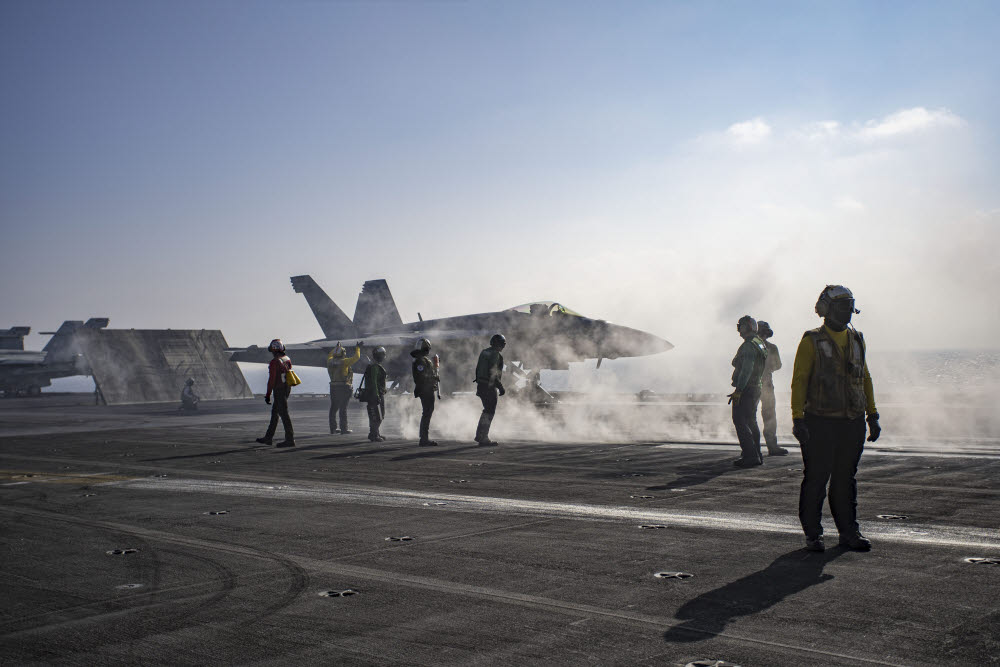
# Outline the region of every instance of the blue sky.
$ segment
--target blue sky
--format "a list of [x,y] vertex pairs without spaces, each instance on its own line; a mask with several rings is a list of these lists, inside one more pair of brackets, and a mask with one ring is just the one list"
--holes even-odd
[[[117,327],[220,328],[233,345],[320,337],[319,329],[286,278],[311,273],[350,315],[363,280],[387,277],[405,320],[497,309],[536,299],[562,300],[578,311],[653,331],[687,350],[731,345],[735,319],[746,311],[770,321],[789,344],[816,321],[811,305],[826,282],[843,282],[856,291],[870,345],[888,347],[993,347],[1000,311],[985,291],[998,280],[1000,60],[994,52],[1000,8],[996,3],[426,2],[9,2],[0,4],[0,219],[3,229],[0,327],[24,324],[47,331],[63,320],[107,315]],[[943,316],[950,322],[946,332],[925,322]]]

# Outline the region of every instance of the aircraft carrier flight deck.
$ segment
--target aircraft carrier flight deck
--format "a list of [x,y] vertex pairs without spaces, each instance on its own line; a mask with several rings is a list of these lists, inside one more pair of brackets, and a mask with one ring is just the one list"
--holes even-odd
[[48,396],[0,401],[0,495],[2,570],[0,605],[0,663],[106,665],[303,664],[372,665],[980,665],[1000,663],[1000,444],[994,439],[892,441],[868,444],[859,473],[859,518],[874,550],[863,554],[838,548],[828,509],[823,518],[831,540],[825,553],[806,552],[796,512],[802,461],[789,435],[778,433],[790,453],[749,470],[734,469],[735,442],[693,442],[625,433],[619,438],[535,441],[502,430],[503,406],[497,416],[499,447],[479,447],[468,438],[437,437],[440,447],[420,448],[400,420],[402,397],[390,400],[382,444],[367,441],[365,419],[355,401],[351,408],[353,435],[328,435],[326,397],[292,397],[298,447],[281,449],[256,444],[269,415],[261,399],[204,402],[196,415],[182,414],[174,405],[96,406],[87,395]]

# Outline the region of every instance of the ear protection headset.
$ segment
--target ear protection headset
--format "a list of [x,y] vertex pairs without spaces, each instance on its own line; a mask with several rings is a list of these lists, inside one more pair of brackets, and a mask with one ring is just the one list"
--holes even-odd
[[[841,285],[827,285],[822,292],[819,297],[815,307],[815,311],[821,318],[826,318],[832,308],[835,299],[844,298],[854,299],[853,295],[849,289]],[[856,309],[852,311],[856,314],[860,314],[860,310]]]

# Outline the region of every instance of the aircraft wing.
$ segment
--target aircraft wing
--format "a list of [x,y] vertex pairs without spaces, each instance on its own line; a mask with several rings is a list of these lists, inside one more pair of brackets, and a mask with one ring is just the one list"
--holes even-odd
[[33,366],[43,364],[47,355],[43,352],[15,350],[5,350],[0,353],[0,366],[7,367],[27,365]]

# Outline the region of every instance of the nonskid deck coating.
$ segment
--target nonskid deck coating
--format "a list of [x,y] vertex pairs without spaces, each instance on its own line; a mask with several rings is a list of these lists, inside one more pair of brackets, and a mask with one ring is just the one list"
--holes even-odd
[[[0,480],[4,592],[0,610],[0,658],[5,662],[203,664],[207,662],[341,664],[683,664],[700,658],[743,664],[989,664],[998,660],[996,587],[1000,566],[966,564],[967,557],[998,555],[1000,469],[987,443],[977,455],[949,452],[864,457],[860,476],[860,517],[876,548],[867,555],[832,549],[821,555],[802,552],[794,510],[801,460],[793,455],[747,472],[727,467],[737,447],[643,443],[510,442],[494,451],[451,440],[430,451],[396,439],[374,446],[362,437],[322,435],[326,415],[321,402],[292,413],[304,436],[295,451],[272,450],[251,444],[263,420],[260,407],[246,403],[209,406],[214,412],[187,422],[159,411],[93,409],[101,428],[64,422],[53,409],[32,415],[43,434],[0,437],[0,468],[22,478]],[[658,570],[690,570],[696,577],[672,582],[652,577]],[[320,597],[325,590],[358,589],[350,598]],[[135,555],[108,556],[110,548],[137,547]],[[875,514],[908,515],[900,522],[879,521]],[[410,542],[386,542],[386,536],[415,535]],[[86,419],[87,409],[77,406],[71,419]]]

